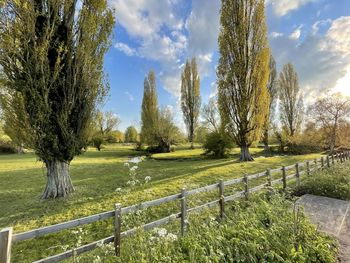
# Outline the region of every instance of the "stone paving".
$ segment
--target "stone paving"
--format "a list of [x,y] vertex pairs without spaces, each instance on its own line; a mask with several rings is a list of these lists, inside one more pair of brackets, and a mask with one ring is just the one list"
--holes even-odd
[[335,237],[339,240],[340,246],[339,262],[346,263],[350,263],[350,202],[331,198],[311,195],[304,195],[296,202],[300,205],[304,207],[304,212],[310,219],[313,223],[317,225],[320,230],[325,232]]

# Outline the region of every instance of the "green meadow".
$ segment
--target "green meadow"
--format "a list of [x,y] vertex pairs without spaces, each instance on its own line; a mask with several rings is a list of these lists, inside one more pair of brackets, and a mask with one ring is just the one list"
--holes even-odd
[[[220,179],[226,180],[239,177],[245,174],[251,174],[284,165],[288,165],[304,160],[317,158],[321,154],[312,154],[295,156],[287,155],[265,156],[261,148],[250,149],[255,158],[254,162],[243,163],[239,162],[239,150],[235,148],[227,159],[212,159],[203,155],[203,150],[198,146],[193,150],[188,149],[188,145],[178,146],[174,152],[163,154],[156,154],[146,157],[139,163],[136,176],[142,183],[132,187],[127,183],[130,179],[129,170],[124,164],[134,157],[140,156],[141,152],[135,151],[132,145],[113,144],[105,147],[99,152],[93,149],[89,149],[71,163],[70,171],[75,189],[74,193],[67,198],[55,200],[41,200],[40,196],[45,186],[46,180],[45,168],[41,161],[37,160],[34,153],[4,155],[0,155],[0,201],[1,205],[0,214],[0,228],[14,226],[14,232],[21,232],[114,209],[114,203],[120,203],[125,206],[177,193],[183,188],[191,189],[216,182]],[[70,238],[67,231],[14,244],[12,256],[14,262],[27,262],[57,253],[63,251],[58,245],[63,242],[70,246],[74,242],[74,238]],[[84,244],[112,234],[113,224],[109,219],[85,227],[87,234],[83,240]],[[154,217],[163,213],[160,208],[154,211]],[[146,184],[143,180],[148,175],[151,179]]]

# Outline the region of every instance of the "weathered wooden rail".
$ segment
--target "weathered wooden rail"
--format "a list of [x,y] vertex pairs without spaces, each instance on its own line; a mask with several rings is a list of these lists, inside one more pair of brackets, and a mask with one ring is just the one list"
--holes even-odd
[[[188,213],[197,212],[205,208],[219,206],[220,210],[220,217],[225,217],[225,203],[240,198],[248,199],[250,194],[281,183],[284,190],[287,186],[287,181],[291,179],[296,179],[296,184],[300,186],[301,176],[305,174],[308,175],[314,170],[332,166],[335,162],[343,162],[350,159],[350,151],[343,152],[313,160],[273,169],[267,169],[266,171],[255,174],[233,179],[226,181],[221,180],[217,183],[190,190],[182,189],[181,193],[176,194],[130,206],[124,207],[120,204],[115,204],[115,209],[113,210],[53,225],[20,233],[13,234],[11,226],[0,231],[0,263],[9,263],[11,254],[11,244],[30,239],[88,224],[101,220],[114,217],[115,219],[114,234],[110,236],[100,240],[36,261],[36,263],[47,263],[58,262],[68,258],[94,249],[99,245],[114,242],[116,256],[120,255],[121,244],[121,240],[136,233],[139,228],[134,228],[121,232],[122,216],[128,214],[133,213],[137,211],[177,200],[180,200],[181,207],[181,211],[141,226],[145,230],[149,230],[168,223],[176,219],[180,219],[181,227],[181,234],[184,235],[186,231]],[[187,198],[192,195],[211,191],[219,189],[218,199],[208,202],[192,208],[187,207]],[[244,189],[231,195],[225,196],[225,187],[237,184],[243,183]],[[266,183],[251,188],[249,187],[251,180],[258,179],[266,177]],[[282,177],[272,180],[272,174],[282,173]],[[294,173],[288,175],[288,171],[295,169]]]

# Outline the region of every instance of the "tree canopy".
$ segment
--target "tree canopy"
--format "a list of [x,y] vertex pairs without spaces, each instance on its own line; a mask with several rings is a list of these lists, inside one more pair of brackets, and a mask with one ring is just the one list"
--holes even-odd
[[267,36],[267,31],[265,17],[265,8],[263,0],[223,0],[220,17],[221,27],[219,38],[219,49],[220,57],[217,71],[218,85],[218,99],[220,112],[222,121],[232,136],[235,142],[241,149],[241,161],[251,161],[253,159],[249,152],[249,148],[254,141],[260,139],[262,129],[269,111],[269,93],[267,88],[267,84],[269,75],[269,62],[270,54]]
[[104,56],[110,45],[110,38],[114,24],[114,17],[112,11],[107,5],[107,0],[83,0],[78,11],[77,0],[55,1],[45,0],[35,1],[19,0],[17,1],[5,1],[0,10],[0,63],[5,76],[5,88],[9,94],[19,96],[23,103],[19,106],[13,105],[15,111],[20,107],[24,107],[24,111],[31,133],[31,144],[39,158],[45,162],[48,172],[48,183],[42,198],[58,197],[65,196],[73,190],[68,171],[69,163],[75,156],[81,153],[87,142],[87,131],[91,117],[97,104],[102,101],[108,90],[108,86],[103,71],[103,64]]

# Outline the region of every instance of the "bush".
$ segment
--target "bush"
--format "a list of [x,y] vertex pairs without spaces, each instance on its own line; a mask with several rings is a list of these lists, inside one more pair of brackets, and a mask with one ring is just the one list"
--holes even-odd
[[233,147],[233,143],[231,139],[226,133],[218,132],[214,131],[216,132],[212,132],[207,135],[206,140],[203,146],[205,150],[205,154],[210,155],[211,155],[216,158],[222,158],[226,156]]
[[293,189],[292,192],[293,195],[300,196],[306,194],[310,194],[323,196],[340,199],[346,200],[350,200],[350,168],[346,166],[339,164],[329,169],[322,171],[318,171],[314,173],[310,176],[301,181],[301,185]]
[[176,229],[169,225],[166,229],[158,229],[148,232],[139,231],[135,236],[123,240],[123,246],[121,252],[121,257],[106,256],[107,247],[99,249],[80,262],[93,262],[92,258],[101,257],[102,262],[182,262],[243,262],[247,263],[264,262],[322,262],[327,263],[336,262],[336,242],[331,238],[317,231],[316,226],[312,225],[302,213],[297,210],[293,211],[293,203],[287,200],[282,196],[276,195],[267,200],[263,198],[248,202],[235,203],[231,206],[227,205],[226,218],[221,222],[215,218],[210,210],[206,212],[190,216],[188,231],[184,237],[180,237],[176,231],[178,224]]
[[92,138],[91,142],[94,147],[99,151],[101,150],[102,146],[103,142],[104,144],[104,139],[102,135],[96,135]]
[[17,153],[17,151],[16,147],[14,147],[11,143],[6,141],[0,140],[0,153]]

